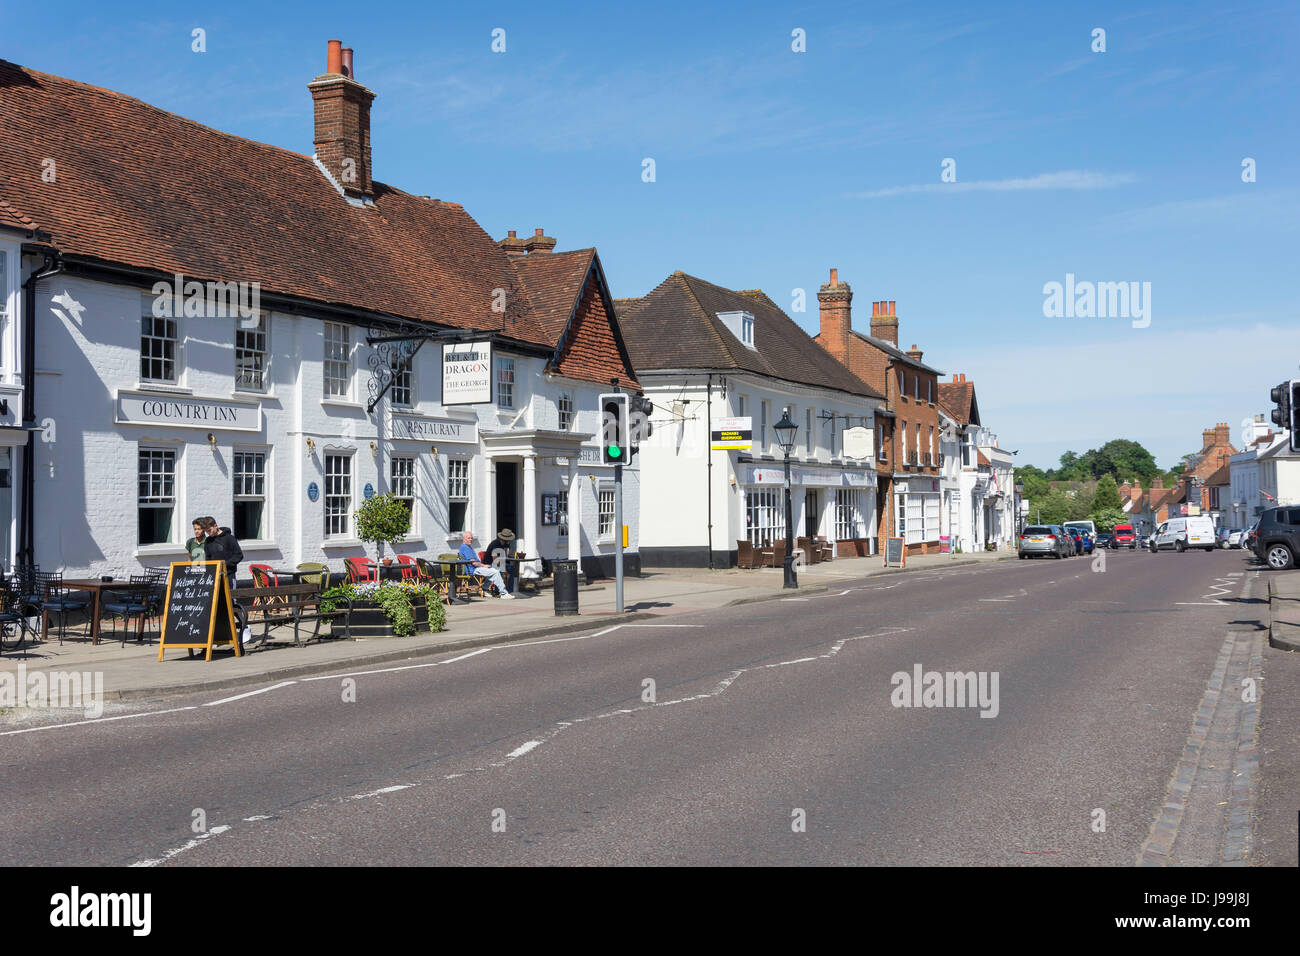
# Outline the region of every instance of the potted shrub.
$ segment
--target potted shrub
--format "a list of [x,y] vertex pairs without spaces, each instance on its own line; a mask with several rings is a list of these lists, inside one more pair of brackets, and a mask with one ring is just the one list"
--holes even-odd
[[[348,599],[352,599],[352,611],[349,623],[352,637],[400,637],[428,631],[438,632],[445,629],[445,608],[432,586],[412,581],[388,581],[380,583],[341,584],[322,592],[322,610],[331,610],[345,605]],[[344,629],[341,621],[331,629],[334,636],[341,636]]]
[[[358,537],[361,541],[375,544],[381,558],[383,545],[391,545],[404,539],[410,528],[410,516],[406,503],[389,492],[366,499],[354,514]],[[383,558],[385,564],[392,564],[392,557]]]

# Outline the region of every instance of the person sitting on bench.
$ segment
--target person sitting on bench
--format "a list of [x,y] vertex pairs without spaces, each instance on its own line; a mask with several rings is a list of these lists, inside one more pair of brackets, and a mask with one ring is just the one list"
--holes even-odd
[[496,569],[480,561],[477,554],[472,547],[473,536],[471,532],[467,531],[462,534],[462,544],[458,553],[460,558],[474,575],[487,578],[503,599],[513,599],[513,595],[507,591],[500,572]]

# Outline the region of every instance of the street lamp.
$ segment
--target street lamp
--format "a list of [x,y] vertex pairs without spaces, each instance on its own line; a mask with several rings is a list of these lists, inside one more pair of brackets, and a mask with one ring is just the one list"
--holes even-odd
[[794,446],[798,426],[789,418],[789,406],[783,410],[783,418],[773,426],[778,442],[784,454],[785,525],[786,529],[785,551],[783,564],[784,576],[783,588],[798,588],[797,577],[794,569],[790,461],[790,454]]

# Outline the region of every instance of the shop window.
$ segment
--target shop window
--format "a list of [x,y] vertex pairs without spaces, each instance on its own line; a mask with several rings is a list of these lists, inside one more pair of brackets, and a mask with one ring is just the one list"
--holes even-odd
[[263,452],[237,451],[233,452],[233,533],[237,539],[262,540],[266,538],[264,525],[265,513],[265,476],[266,456]]
[[236,320],[235,339],[235,364],[236,388],[251,391],[264,391],[267,383],[266,374],[267,368],[269,317],[264,313],[258,313],[255,324],[248,326],[248,319],[241,318]]
[[336,537],[345,537],[349,534],[352,505],[351,466],[352,456],[344,454],[326,455],[325,464],[325,534],[327,538]]
[[864,523],[862,509],[862,493],[860,489],[840,488],[836,490],[835,525],[836,540],[849,540],[865,537]]
[[176,452],[172,450],[140,448],[138,454],[138,544],[143,545],[171,543],[176,502],[175,493]]
[[447,461],[448,533],[460,533],[467,529],[467,517],[469,498],[470,476],[470,460],[453,458]]
[[751,544],[756,546],[767,545],[777,541],[783,541],[785,536],[783,488],[748,487],[745,494],[746,534]]

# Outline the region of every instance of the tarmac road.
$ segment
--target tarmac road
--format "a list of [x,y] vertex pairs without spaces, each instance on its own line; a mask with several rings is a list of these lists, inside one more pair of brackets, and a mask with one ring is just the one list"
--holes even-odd
[[[829,592],[460,653],[353,674],[324,675],[237,693],[195,695],[137,707],[128,719],[0,734],[0,863],[113,865],[624,864],[1133,865],[1137,860],[1212,863],[1250,857],[1252,835],[1231,812],[1255,806],[1260,774],[1251,764],[1258,710],[1240,699],[1241,680],[1258,679],[1262,581],[1240,551],[1183,554],[1107,553],[1104,573],[1090,557],[1009,562],[849,581]],[[982,706],[900,707],[895,673],[911,674],[921,671],[984,673],[996,695]]]

